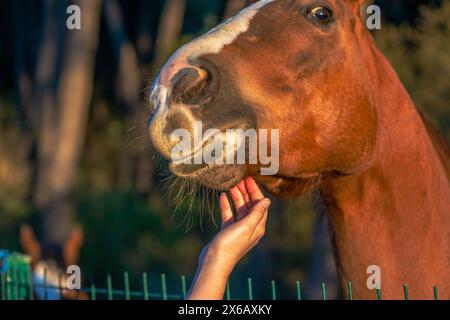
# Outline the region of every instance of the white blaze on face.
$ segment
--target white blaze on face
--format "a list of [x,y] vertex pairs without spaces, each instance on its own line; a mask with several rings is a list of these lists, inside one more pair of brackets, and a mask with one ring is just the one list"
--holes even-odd
[[189,60],[197,58],[203,55],[219,53],[225,46],[233,43],[237,37],[248,30],[251,21],[260,9],[276,0],[261,0],[243,10],[235,16],[230,18],[204,35],[188,43],[180,48],[168,61],[161,71],[160,75],[155,84],[155,89],[166,87],[159,93],[161,107],[166,107],[163,102],[166,98],[165,94],[170,86],[171,79],[181,69],[189,65]]
[[[168,112],[169,96],[169,90],[167,87],[156,84],[153,89],[150,96],[150,104],[155,109],[151,111],[154,112],[152,123],[151,121],[149,129],[152,138],[155,144],[160,143],[165,140],[163,136],[163,130],[166,125],[166,121],[165,120]],[[155,80],[157,84],[159,82],[159,78]]]
[[[163,136],[163,131],[166,125],[166,118],[169,111],[169,105],[171,90],[171,80],[180,70],[186,67],[196,67],[189,64],[189,61],[204,55],[219,53],[225,46],[233,43],[237,37],[248,30],[251,21],[260,9],[276,0],[261,0],[243,10],[235,16],[227,20],[204,35],[188,43],[179,49],[169,60],[162,69],[158,78],[155,80],[153,89],[150,98],[151,104],[156,110],[149,128],[154,142],[160,148],[160,152],[170,154],[170,147]],[[180,112],[184,110],[185,115],[192,119],[193,117],[189,110],[181,106],[173,106]]]

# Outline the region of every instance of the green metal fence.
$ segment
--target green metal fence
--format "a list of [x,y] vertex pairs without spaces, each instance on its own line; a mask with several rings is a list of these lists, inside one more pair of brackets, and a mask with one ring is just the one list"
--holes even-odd
[[[99,287],[92,283],[88,286],[84,286],[81,290],[72,290],[72,292],[78,293],[77,298],[82,291],[87,294],[90,300],[179,300],[185,299],[188,289],[187,277],[183,275],[176,280],[177,284],[169,292],[166,274],[160,274],[157,283],[152,282],[152,288],[159,288],[151,292],[149,277],[145,272],[139,275],[141,283],[132,288],[130,284],[130,272],[124,272],[121,282],[113,284],[113,277],[108,273],[105,278],[106,283],[106,287]],[[44,292],[42,299],[49,299],[49,292],[56,290],[63,296],[63,293],[68,290],[66,286],[54,286],[47,282],[47,271],[44,270],[44,280],[42,285],[36,285],[34,281],[29,259],[28,257],[18,254],[9,255],[9,264],[0,275],[0,296],[1,300],[32,300],[37,298],[35,295],[36,290],[40,290]],[[255,300],[253,278],[247,278],[246,295],[238,297],[233,295],[230,284],[226,285],[225,300]],[[292,295],[291,299],[302,300],[303,298],[302,285],[300,281],[296,281],[293,285]],[[277,282],[273,279],[267,287],[270,292],[272,300],[278,300]],[[350,300],[359,298],[354,295],[352,283],[349,282],[346,289],[346,299]],[[438,287],[434,286],[430,291],[430,298],[432,294],[435,300],[439,300],[439,294]],[[322,300],[327,300],[326,284],[322,282],[321,286]],[[403,287],[404,299],[408,301],[409,297],[408,287],[406,283]],[[379,288],[374,291],[378,300],[382,300],[382,293]]]

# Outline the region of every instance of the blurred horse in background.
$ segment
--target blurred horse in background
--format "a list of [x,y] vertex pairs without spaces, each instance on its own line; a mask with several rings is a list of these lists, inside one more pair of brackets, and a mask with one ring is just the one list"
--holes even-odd
[[[76,290],[69,290],[67,287],[67,277],[66,270],[68,266],[77,265],[79,257],[79,251],[82,246],[84,237],[82,228],[79,226],[74,227],[70,235],[65,244],[62,248],[56,245],[42,245],[38,240],[32,228],[28,225],[22,225],[20,232],[20,241],[24,252],[30,256],[33,275],[33,284],[36,297],[42,300],[46,299],[51,300],[85,300],[89,298],[86,293]],[[45,292],[45,281],[47,285],[47,292]]]

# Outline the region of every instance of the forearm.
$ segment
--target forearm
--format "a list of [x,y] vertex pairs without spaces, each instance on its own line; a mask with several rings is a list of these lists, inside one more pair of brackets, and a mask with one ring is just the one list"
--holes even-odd
[[213,259],[209,260],[205,259],[205,261],[199,265],[197,272],[190,291],[187,297],[188,300],[222,300],[226,289],[226,287],[231,271],[221,265],[217,259]]

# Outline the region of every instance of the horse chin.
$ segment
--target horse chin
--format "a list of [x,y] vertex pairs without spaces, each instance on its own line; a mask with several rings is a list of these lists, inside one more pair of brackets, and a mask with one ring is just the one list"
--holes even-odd
[[319,174],[310,175],[306,175],[303,177],[272,176],[256,176],[257,182],[262,185],[264,189],[276,197],[282,199],[292,199],[297,198],[310,193],[319,188],[320,185],[325,177]]
[[175,175],[181,178],[193,180],[203,185],[208,188],[221,191],[230,189],[238,184],[238,182],[245,178],[246,169],[245,165],[241,165],[215,164],[211,165],[205,164],[198,165],[194,164],[176,164],[172,162],[169,166],[170,171]]

